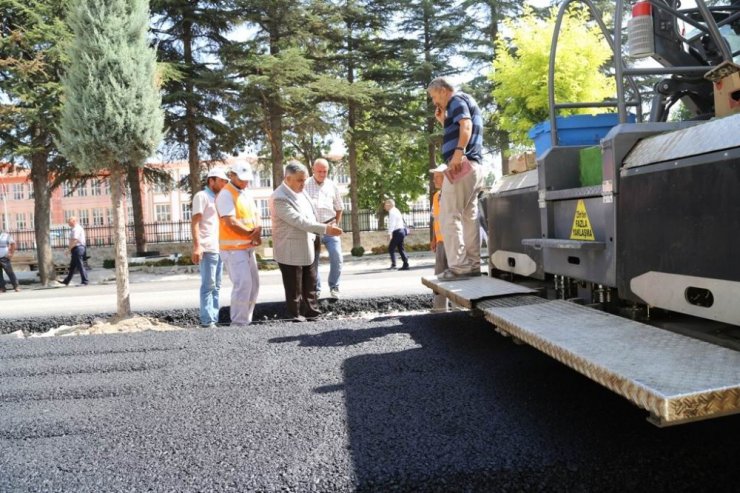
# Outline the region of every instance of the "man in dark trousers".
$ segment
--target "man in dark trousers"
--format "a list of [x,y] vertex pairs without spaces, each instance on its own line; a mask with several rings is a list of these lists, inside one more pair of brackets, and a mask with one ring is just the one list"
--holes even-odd
[[70,262],[69,271],[65,279],[60,282],[66,286],[69,284],[76,270],[79,270],[81,279],[81,285],[88,285],[88,279],[84,265],[84,258],[86,250],[86,238],[84,229],[78,223],[78,218],[73,216],[68,219],[68,225],[72,228],[69,241],[69,253],[71,258]]
[[285,167],[285,180],[272,194],[270,200],[270,210],[272,221],[272,233],[274,256],[282,275],[288,311],[296,322],[315,318],[321,313],[318,309],[316,288],[315,241],[316,235],[340,236],[343,231],[334,225],[321,223],[317,220],[316,213],[309,197],[304,191],[305,182],[308,177],[308,170],[303,164],[292,162]]

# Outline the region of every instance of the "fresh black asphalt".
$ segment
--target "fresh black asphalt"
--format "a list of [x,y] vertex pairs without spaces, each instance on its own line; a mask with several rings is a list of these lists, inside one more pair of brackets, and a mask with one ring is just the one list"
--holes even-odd
[[443,314],[383,316],[372,319],[338,319],[304,323],[268,322],[246,328],[190,329],[173,332],[0,341],[0,491],[64,491],[85,492],[140,491],[550,491],[737,491],[740,484],[740,415],[666,429],[657,429],[645,421],[645,412],[535,350],[496,334],[489,323],[463,312]]

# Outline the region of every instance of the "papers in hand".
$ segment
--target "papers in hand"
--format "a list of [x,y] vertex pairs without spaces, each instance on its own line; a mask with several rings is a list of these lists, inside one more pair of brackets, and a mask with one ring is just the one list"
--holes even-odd
[[457,172],[453,172],[449,166],[444,173],[447,179],[453,184],[457,182],[469,174],[472,170],[472,166],[470,162],[467,157],[463,156],[460,167],[458,168]]

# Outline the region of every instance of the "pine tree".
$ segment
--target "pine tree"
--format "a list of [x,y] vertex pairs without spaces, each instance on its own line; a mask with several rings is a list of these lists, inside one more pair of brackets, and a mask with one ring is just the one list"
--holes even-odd
[[236,19],[233,0],[212,1],[200,0],[151,0],[151,11],[155,21],[153,31],[157,39],[160,62],[166,63],[169,75],[163,85],[163,103],[166,113],[167,141],[175,156],[185,155],[189,163],[189,188],[192,196],[200,190],[202,160],[218,160],[233,152],[239,142],[239,137],[232,127],[223,121],[223,116],[235,103],[237,88],[221,62],[222,57],[231,49],[233,42],[226,37],[233,27]]
[[283,163],[286,155],[285,142],[286,124],[300,121],[301,112],[316,98],[312,84],[316,79],[313,62],[307,55],[307,50],[312,41],[308,29],[312,20],[304,2],[296,0],[278,0],[267,2],[256,0],[235,0],[236,11],[250,33],[249,39],[235,46],[226,58],[230,73],[243,82],[239,95],[239,108],[227,115],[227,120],[238,128],[248,141],[255,143],[266,142],[269,152],[274,188],[283,182]]
[[161,140],[164,119],[158,85],[155,54],[147,38],[149,15],[147,0],[72,0],[68,17],[74,36],[68,52],[70,62],[63,80],[65,101],[62,113],[60,139],[62,151],[74,165],[84,171],[105,169],[110,172],[115,237],[117,292],[117,317],[122,318],[131,314],[124,215],[125,203],[123,192],[127,167],[142,164],[154,151]]
[[55,279],[55,275],[50,240],[50,193],[60,182],[65,170],[66,162],[59,154],[54,140],[61,107],[61,83],[59,79],[64,58],[61,46],[72,34],[64,22],[67,0],[0,0],[0,92],[4,97],[0,99],[0,158],[31,166],[31,176],[35,197],[34,203],[35,235],[41,284],[46,285]]

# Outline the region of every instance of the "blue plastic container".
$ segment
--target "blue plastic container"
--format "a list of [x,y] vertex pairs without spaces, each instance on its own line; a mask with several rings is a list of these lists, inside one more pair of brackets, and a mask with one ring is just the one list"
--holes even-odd
[[[596,115],[575,115],[556,118],[559,146],[569,146],[598,145],[600,141],[613,127],[619,123],[619,117],[616,112]],[[536,156],[539,157],[551,147],[551,130],[549,121],[544,121],[534,126],[528,133],[529,137],[534,141],[535,145]],[[628,114],[627,122],[632,123],[636,122],[635,115]]]

